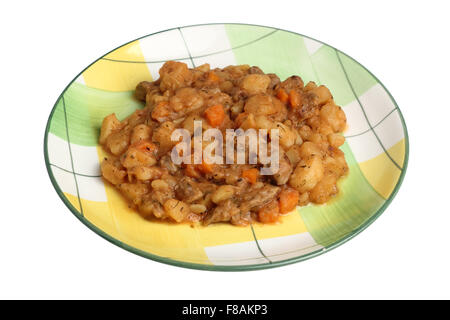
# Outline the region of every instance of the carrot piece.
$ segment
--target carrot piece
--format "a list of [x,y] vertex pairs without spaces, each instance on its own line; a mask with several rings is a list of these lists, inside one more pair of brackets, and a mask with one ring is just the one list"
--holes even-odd
[[292,108],[295,108],[293,109],[300,107],[302,103],[302,98],[300,94],[296,91],[295,90],[291,90],[289,93],[289,102]]
[[188,177],[195,178],[199,178],[200,176],[199,172],[196,170],[196,166],[192,164],[186,164],[185,169],[185,173]]
[[259,173],[258,169],[254,168],[251,169],[243,170],[242,175],[242,177],[252,184],[256,183],[259,175]]
[[289,100],[289,96],[284,89],[282,89],[282,88],[278,90],[277,94],[277,98],[280,100],[284,103],[285,103]]
[[275,199],[268,204],[262,208],[258,211],[258,218],[260,222],[265,223],[272,223],[277,221],[279,217],[279,208],[278,203]]
[[297,190],[293,189],[285,189],[280,193],[279,198],[279,210],[281,214],[287,213],[291,211],[296,207],[299,200],[299,193]]
[[201,172],[205,174],[208,173],[212,173],[213,171],[214,165],[212,164],[207,163],[203,161],[202,163],[196,166],[196,169]]
[[220,79],[215,72],[212,71],[208,73],[208,80],[214,82],[218,82]]
[[214,127],[218,127],[221,125],[225,118],[225,111],[222,105],[218,104],[220,105],[215,105],[210,107],[205,110],[204,114],[209,124]]

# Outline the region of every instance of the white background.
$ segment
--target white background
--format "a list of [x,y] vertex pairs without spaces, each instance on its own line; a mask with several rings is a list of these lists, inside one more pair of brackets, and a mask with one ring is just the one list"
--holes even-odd
[[[280,1],[119,1],[63,1],[2,1],[0,12],[1,143],[0,278],[0,298],[55,298],[246,299],[363,298],[450,298],[450,244],[449,129],[450,125],[449,80],[449,10],[447,1]],[[52,106],[63,89],[83,68],[108,51],[140,36],[173,27],[209,22],[238,22],[268,25],[305,34],[330,44],[354,57],[382,80],[398,102],[408,126],[411,145],[409,167],[403,185],[394,201],[377,221],[354,239],[333,251],[305,262],[263,271],[229,273],[189,270],[150,261],[116,247],[89,230],[72,215],[54,191],[44,165],[43,147],[44,129]]]

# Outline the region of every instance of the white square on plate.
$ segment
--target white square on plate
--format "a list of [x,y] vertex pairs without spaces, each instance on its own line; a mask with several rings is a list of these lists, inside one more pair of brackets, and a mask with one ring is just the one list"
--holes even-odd
[[237,243],[232,244],[222,245],[217,246],[205,247],[205,251],[210,261],[216,265],[246,265],[268,263],[268,260],[264,258],[260,252],[257,247],[256,242],[252,241],[247,242]]

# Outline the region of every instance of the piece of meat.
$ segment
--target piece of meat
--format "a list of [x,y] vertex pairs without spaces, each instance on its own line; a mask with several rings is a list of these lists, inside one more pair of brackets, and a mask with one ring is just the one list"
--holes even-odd
[[141,101],[146,101],[146,97],[147,93],[151,91],[156,88],[157,90],[157,86],[156,86],[151,82],[146,81],[142,81],[136,86],[135,95],[136,98]]
[[214,209],[212,213],[210,213],[204,218],[203,222],[206,226],[212,223],[221,222],[227,222],[231,220],[233,216],[238,215],[240,214],[240,210],[232,199],[229,199],[222,202]]
[[280,160],[279,163],[279,168],[278,172],[273,175],[273,179],[274,179],[277,185],[281,185],[286,184],[293,170],[289,160],[285,154]]
[[311,118],[319,115],[319,109],[317,105],[317,101],[318,99],[317,95],[312,92],[302,92],[302,103],[301,108],[294,109],[293,112],[289,113],[289,120],[295,123],[298,123]]
[[183,177],[176,186],[175,191],[177,198],[187,203],[191,203],[203,197],[203,193],[197,185],[197,184],[192,178],[188,177]]
[[268,74],[266,74],[270,77],[271,81],[269,87],[270,89],[274,89],[279,83],[280,85],[280,79],[276,74],[270,73]]
[[151,204],[152,208],[152,212],[155,217],[161,219],[167,217],[167,215],[164,210],[161,204],[157,201],[153,201]]
[[205,105],[208,107],[220,104],[221,105],[227,110],[229,109],[233,102],[232,97],[225,93],[221,92],[216,92],[218,93],[210,94],[205,100]]
[[265,184],[264,186],[257,188],[253,188],[248,192],[241,196],[241,203],[239,209],[245,213],[259,208],[263,206],[275,198],[280,191],[280,187],[273,186],[269,184]]
[[214,192],[218,187],[219,186],[214,183],[208,182],[198,182],[200,183],[196,183],[196,186],[205,194]]
[[230,222],[234,225],[242,226],[246,226],[252,222],[252,216],[250,212],[245,212],[247,213],[240,213],[232,216]]
[[304,83],[302,79],[298,76],[292,76],[280,83],[280,87],[284,89],[287,92],[294,89],[300,89],[304,87]]
[[171,159],[172,158],[167,155],[164,155],[160,160],[160,166],[167,169],[169,173],[173,174],[177,172],[178,170],[178,166],[173,163]]
[[311,92],[307,92],[309,93],[304,94],[304,101],[300,110],[301,119],[304,120],[310,118],[319,114],[319,109],[317,105],[318,96]]
[[240,87],[234,86],[231,92],[231,95],[234,102],[243,101],[245,101],[248,97],[249,96],[247,92],[246,91],[239,88]]
[[264,73],[260,68],[256,66],[253,66],[249,68],[248,71],[249,74],[264,74]]

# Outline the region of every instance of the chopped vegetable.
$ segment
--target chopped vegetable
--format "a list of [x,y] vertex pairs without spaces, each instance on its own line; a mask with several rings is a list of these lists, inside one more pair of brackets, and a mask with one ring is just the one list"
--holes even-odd
[[300,107],[302,103],[301,95],[295,90],[291,90],[289,93],[289,102],[291,106],[291,107],[295,109]]
[[207,173],[211,173],[213,172],[214,164],[206,163],[204,160],[202,163],[196,166],[196,169],[205,174]]
[[279,208],[278,203],[275,199],[268,204],[262,208],[258,211],[258,218],[260,222],[265,223],[272,223],[277,221],[279,217]]
[[218,82],[220,79],[215,72],[212,71],[208,73],[208,80],[212,82]]
[[284,89],[280,88],[282,89],[278,90],[277,94],[277,98],[284,103],[285,103],[289,100],[289,96]]
[[214,127],[218,127],[221,125],[225,118],[225,113],[224,109],[222,105],[215,105],[210,107],[205,110],[204,114],[209,124]]
[[199,173],[196,169],[196,166],[192,164],[186,164],[185,170],[185,174],[189,177],[194,178],[200,178],[200,174]]
[[246,179],[249,183],[253,184],[256,183],[259,175],[259,170],[255,168],[253,168],[251,169],[243,170],[242,175],[242,177]]
[[296,207],[299,200],[299,193],[297,190],[291,189],[285,189],[280,193],[279,198],[279,210],[281,214],[287,213],[291,211]]

